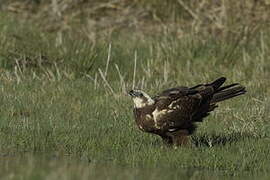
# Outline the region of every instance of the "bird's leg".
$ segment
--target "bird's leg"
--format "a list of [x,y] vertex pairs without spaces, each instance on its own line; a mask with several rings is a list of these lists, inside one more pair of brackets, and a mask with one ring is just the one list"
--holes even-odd
[[168,136],[161,136],[162,139],[164,143],[168,145],[172,145],[173,143],[172,137]]
[[181,130],[171,133],[172,140],[174,145],[178,146],[187,145],[189,144],[189,132],[186,130]]

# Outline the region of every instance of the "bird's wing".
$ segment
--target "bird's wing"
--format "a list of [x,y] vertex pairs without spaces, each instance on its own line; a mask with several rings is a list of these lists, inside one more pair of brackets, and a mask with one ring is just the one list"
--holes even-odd
[[226,78],[222,77],[211,83],[207,84],[200,84],[190,88],[186,87],[177,87],[168,89],[164,91],[160,94],[154,98],[156,107],[152,114],[158,128],[166,130],[172,130],[181,128],[182,129],[189,129],[194,130],[193,126],[193,122],[197,122],[201,121],[205,117],[216,107],[215,103],[211,103],[211,99],[213,98],[214,93],[218,91],[222,84],[225,82]]
[[192,115],[195,110],[199,105],[201,101],[201,96],[193,91],[194,90],[190,91],[188,90],[190,89],[181,87],[182,88],[172,88],[168,90],[163,91],[161,94],[156,97],[155,98],[155,104],[156,108],[153,112],[153,117],[156,123],[157,128],[165,130],[173,130],[180,127],[183,127],[184,124],[189,122],[191,119]]
[[214,88],[210,85],[206,84],[202,84],[195,87],[190,88],[186,87],[178,87],[169,89],[162,92],[162,93],[155,97],[155,104],[156,108],[153,113],[154,118],[158,127],[171,131],[180,129],[190,128],[194,128],[188,126],[192,126],[192,121],[200,121],[207,114],[210,107],[210,101],[213,96]]

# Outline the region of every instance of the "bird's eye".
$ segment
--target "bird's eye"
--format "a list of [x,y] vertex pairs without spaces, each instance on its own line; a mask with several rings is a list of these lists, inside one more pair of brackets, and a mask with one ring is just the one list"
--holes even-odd
[[139,96],[142,97],[144,96],[143,93],[139,93]]

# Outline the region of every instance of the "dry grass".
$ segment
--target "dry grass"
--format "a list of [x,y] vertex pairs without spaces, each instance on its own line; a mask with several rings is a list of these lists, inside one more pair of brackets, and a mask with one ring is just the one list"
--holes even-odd
[[138,0],[88,1],[79,0],[77,1],[69,0],[33,1],[35,0],[23,1],[18,0],[16,1],[7,1],[2,5],[2,9],[6,11],[20,16],[21,20],[30,20],[42,27],[42,31],[53,32],[61,32],[59,33],[70,32],[75,33],[94,42],[98,41],[105,36],[109,37],[113,34],[122,31],[128,33],[130,30],[138,32],[138,36],[144,35],[158,35],[161,33],[172,33],[177,37],[181,37],[191,34],[200,34],[206,36],[210,34],[221,37],[236,36],[240,33],[244,33],[246,37],[252,36],[254,32],[258,32],[258,29],[267,28],[269,24],[268,20],[270,17],[270,6],[268,0],[264,0],[260,1],[256,0],[242,0],[235,2],[234,0],[224,1],[226,0],[212,2],[207,0],[199,1],[175,0],[176,1],[162,0],[154,1]]

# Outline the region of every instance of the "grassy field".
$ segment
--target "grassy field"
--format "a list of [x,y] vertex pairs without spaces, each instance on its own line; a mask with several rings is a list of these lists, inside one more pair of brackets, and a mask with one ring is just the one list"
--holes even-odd
[[[270,105],[269,95],[270,91],[270,31],[264,24],[256,30],[242,26],[225,29],[222,34],[212,33],[199,33],[192,29],[180,36],[174,31],[164,31],[156,34],[139,30],[134,32],[129,29],[114,31],[106,35],[97,33],[94,39],[85,37],[89,32],[84,34],[76,31],[76,23],[70,26],[71,30],[50,32],[34,22],[43,22],[37,17],[27,20],[5,11],[0,13],[0,132],[0,179],[166,179],[245,179],[268,179],[270,172],[270,139],[269,135]],[[221,103],[219,108],[199,126],[198,130],[192,137],[192,145],[175,149],[166,147],[158,137],[140,132],[135,124],[132,111],[133,105],[126,92],[134,87],[143,89],[153,95],[166,88],[179,85],[192,86],[202,82],[209,82],[220,76],[227,76],[228,83],[239,82],[246,86],[248,93],[244,96]],[[239,31],[228,32],[234,28]]]

